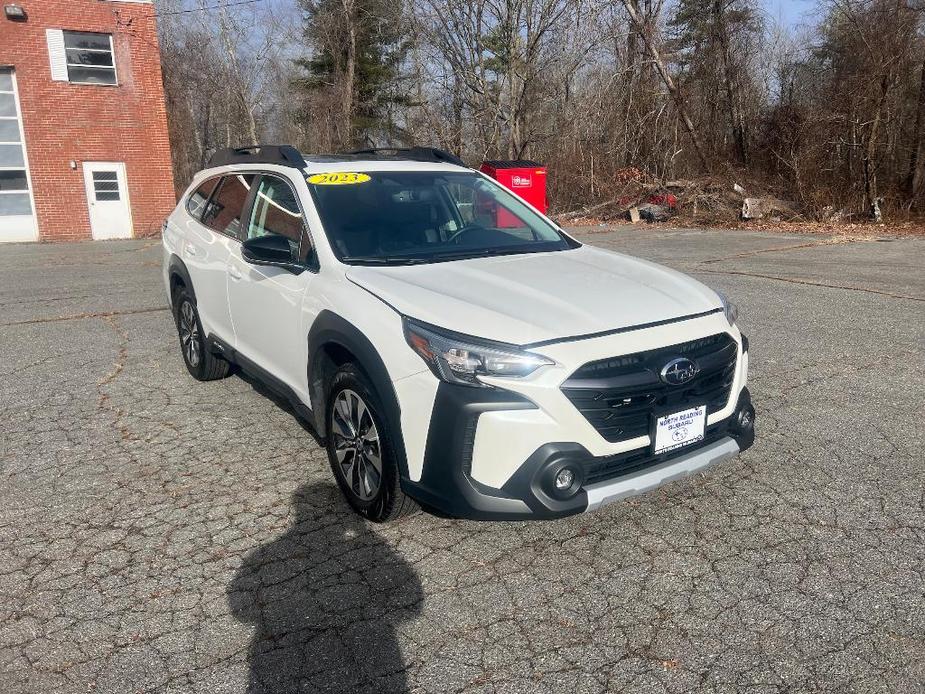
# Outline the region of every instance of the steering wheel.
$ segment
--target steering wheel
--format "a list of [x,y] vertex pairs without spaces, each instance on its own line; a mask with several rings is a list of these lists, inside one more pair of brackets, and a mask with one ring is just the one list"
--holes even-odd
[[471,224],[461,228],[450,237],[446,242],[459,245],[461,244],[461,238],[466,234],[477,231],[484,231],[484,228],[477,225]]

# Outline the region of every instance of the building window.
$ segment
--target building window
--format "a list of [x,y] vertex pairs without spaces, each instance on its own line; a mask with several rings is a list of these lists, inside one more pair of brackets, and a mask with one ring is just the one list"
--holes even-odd
[[99,33],[64,31],[63,35],[68,78],[70,82],[79,83],[113,85],[117,84],[116,73],[113,57],[112,35]]
[[94,171],[92,175],[95,197],[96,201],[120,201],[117,171]]
[[0,241],[11,240],[30,240],[34,238],[33,213],[26,164],[22,132],[17,105],[13,69],[6,67],[0,67]]

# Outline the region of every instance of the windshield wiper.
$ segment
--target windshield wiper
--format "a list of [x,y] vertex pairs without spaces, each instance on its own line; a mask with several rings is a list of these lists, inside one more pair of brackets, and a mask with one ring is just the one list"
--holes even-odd
[[368,256],[364,256],[352,257],[348,256],[343,258],[343,262],[359,265],[406,265],[421,264],[429,262],[429,258],[413,257]]
[[347,256],[343,258],[343,262],[358,265],[389,265],[393,266],[425,264],[444,261],[460,260],[483,257],[489,257],[546,252],[563,249],[536,248],[534,244],[523,245],[523,244],[504,247],[446,251],[419,256]]
[[429,257],[433,260],[448,260],[474,258],[479,257],[498,256],[541,252],[545,251],[519,245],[506,248],[499,248],[477,249],[454,251],[434,254]]

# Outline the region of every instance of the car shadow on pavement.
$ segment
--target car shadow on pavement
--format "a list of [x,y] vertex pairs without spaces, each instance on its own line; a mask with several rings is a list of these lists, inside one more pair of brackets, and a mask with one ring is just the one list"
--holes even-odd
[[303,429],[312,437],[317,445],[323,447],[323,442],[321,437],[315,429],[312,423],[308,421],[294,408],[292,403],[285,397],[269,387],[257,378],[239,368],[235,368],[233,373],[246,383],[259,395],[266,398],[275,404],[281,409],[292,415]]
[[255,627],[250,647],[248,694],[285,694],[297,692],[407,692],[406,666],[396,637],[400,623],[413,619],[420,611],[423,595],[422,584],[410,565],[359,517],[347,510],[335,485],[315,483],[301,486],[293,495],[294,521],[284,535],[248,553],[227,592],[233,617]]

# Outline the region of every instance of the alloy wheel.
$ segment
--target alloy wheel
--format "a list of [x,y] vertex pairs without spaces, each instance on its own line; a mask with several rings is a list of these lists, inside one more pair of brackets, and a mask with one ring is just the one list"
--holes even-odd
[[200,335],[194,307],[189,301],[183,301],[180,308],[180,313],[179,330],[181,343],[181,347],[188,363],[194,368],[198,366],[200,361]]
[[334,448],[340,470],[347,484],[358,498],[364,502],[372,500],[378,492],[382,482],[382,471],[381,448],[379,434],[369,407],[357,393],[348,388],[339,392],[335,399],[332,415],[332,432]]

